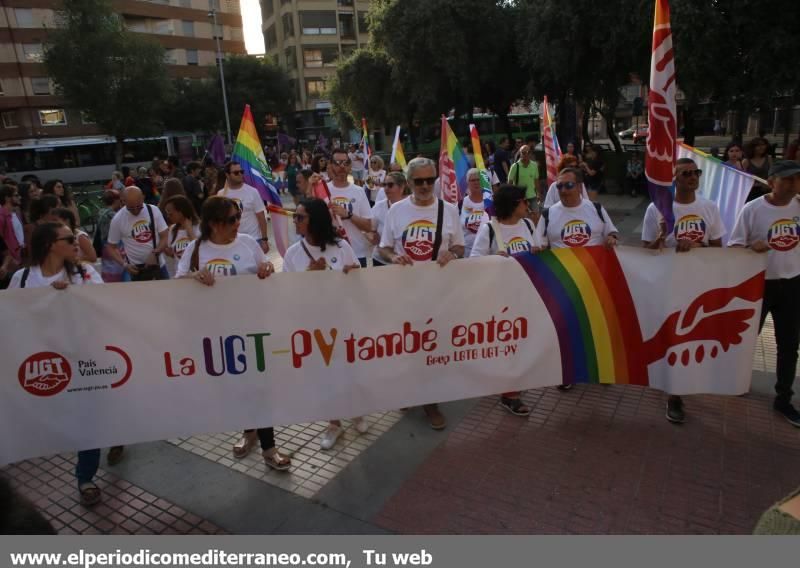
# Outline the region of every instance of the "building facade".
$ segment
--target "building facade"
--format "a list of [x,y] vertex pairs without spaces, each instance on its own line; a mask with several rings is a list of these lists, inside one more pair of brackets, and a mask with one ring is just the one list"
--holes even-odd
[[[55,26],[55,11],[58,0],[0,0],[0,124],[0,147],[30,144],[42,140],[103,134],[79,109],[66,108],[63,99],[55,94],[54,87],[42,62],[47,29]],[[166,50],[168,72],[172,77],[205,78],[216,65],[216,36],[220,37],[222,54],[246,54],[242,28],[239,0],[113,0],[113,8],[122,15],[129,30],[156,38]],[[213,30],[210,9],[217,11],[217,29]]]
[[331,104],[325,97],[327,82],[334,73],[338,59],[346,57],[359,47],[366,45],[368,38],[366,18],[370,0],[260,0],[266,54],[288,71],[296,98],[296,106],[293,120],[284,126],[301,140],[310,140],[322,133],[327,136],[334,126],[330,113]]

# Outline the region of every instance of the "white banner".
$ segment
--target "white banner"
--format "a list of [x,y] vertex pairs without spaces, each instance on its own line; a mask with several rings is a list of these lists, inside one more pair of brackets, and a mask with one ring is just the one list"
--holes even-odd
[[274,275],[263,281],[249,275],[219,280],[212,289],[190,280],[5,291],[0,294],[0,317],[7,327],[0,349],[4,380],[0,387],[0,464],[58,452],[216,432],[355,416],[378,411],[572,382],[611,382],[647,385],[677,394],[703,393],[738,394],[748,391],[763,287],[764,256],[745,250],[702,249],[682,254],[621,247],[616,253],[600,248],[568,249],[508,259],[497,257],[456,261],[443,268],[433,265],[359,270],[350,274],[319,272]]

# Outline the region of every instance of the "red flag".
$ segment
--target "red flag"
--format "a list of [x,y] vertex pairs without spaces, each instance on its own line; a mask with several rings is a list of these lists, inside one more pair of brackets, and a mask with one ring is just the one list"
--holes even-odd
[[545,95],[543,105],[543,113],[542,117],[543,145],[545,151],[548,187],[556,180],[558,172],[557,165],[561,158],[561,151],[555,131],[555,126],[550,115],[547,96]]
[[445,116],[441,116],[441,141],[439,161],[439,179],[441,194],[443,199],[451,203],[457,204],[459,200],[458,178],[457,176],[456,167],[451,155],[450,145],[455,146],[456,141]]
[[649,127],[646,144],[645,170],[651,199],[665,219],[668,233],[672,231],[674,226],[674,216],[672,208],[673,194],[674,163],[676,158],[677,120],[675,97],[676,91],[674,57],[668,0],[656,0],[653,34],[650,83],[648,106]]

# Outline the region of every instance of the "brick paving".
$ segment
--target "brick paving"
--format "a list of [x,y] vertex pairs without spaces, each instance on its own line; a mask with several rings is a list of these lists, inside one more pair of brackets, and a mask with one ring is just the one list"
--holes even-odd
[[39,509],[60,534],[191,534],[200,535],[225,534],[220,528],[158,496],[148,492],[100,468],[94,481],[103,493],[103,501],[90,509],[80,505],[74,474],[76,459],[75,454],[66,454],[20,462],[0,469],[0,473],[10,478],[13,486]]
[[636,386],[580,386],[565,393],[552,388],[529,391],[523,397],[535,410],[528,419],[512,416],[500,407],[496,397],[483,399],[389,500],[372,522],[399,533],[463,533],[698,534],[749,534],[762,511],[800,484],[800,432],[773,413],[768,396],[727,397],[704,395],[684,397],[688,419],[684,425],[669,424],[664,417],[666,396],[659,392]]

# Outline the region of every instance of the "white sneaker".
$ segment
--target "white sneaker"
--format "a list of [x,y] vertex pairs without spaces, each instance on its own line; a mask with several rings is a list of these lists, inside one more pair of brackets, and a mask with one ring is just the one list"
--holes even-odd
[[335,444],[342,433],[342,427],[330,424],[326,430],[322,434],[319,440],[321,450],[330,450]]
[[354,424],[356,429],[360,434],[364,434],[368,432],[369,428],[369,424],[367,420],[362,417],[354,418],[352,420]]

